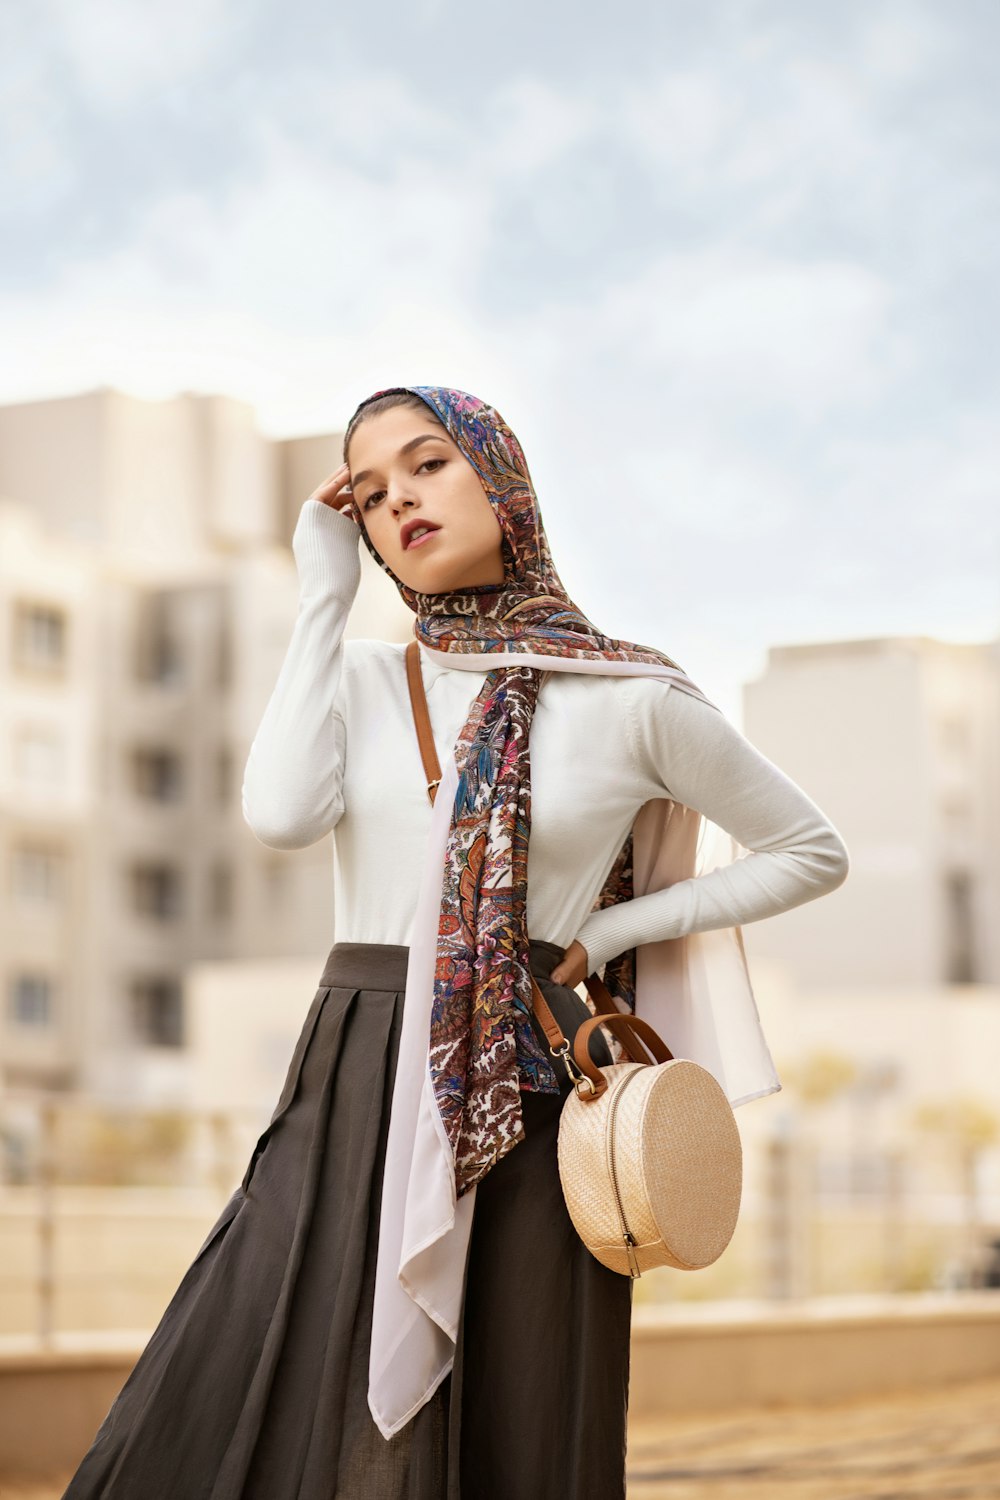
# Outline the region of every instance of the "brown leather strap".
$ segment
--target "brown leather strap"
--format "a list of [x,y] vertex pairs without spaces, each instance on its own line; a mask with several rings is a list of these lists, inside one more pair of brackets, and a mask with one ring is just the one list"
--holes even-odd
[[[590,974],[583,982],[594,997],[593,983],[604,991],[601,1013],[579,1024],[573,1046],[573,1056],[578,1068],[599,1084],[598,1094],[604,1090],[603,1077],[592,1059],[588,1037],[600,1026],[607,1026],[621,1042],[622,1050],[631,1062],[651,1062],[655,1057],[661,1062],[669,1062],[673,1055],[658,1033],[645,1021],[627,1011],[619,1011],[596,974]],[[567,1053],[568,1044],[532,973],[531,982],[532,1004],[553,1052]],[[648,1034],[652,1039],[648,1044],[652,1057],[641,1048],[634,1031],[645,1041]],[[667,1052],[666,1058],[659,1058],[652,1041]],[[623,1029],[618,1022],[628,1023]]]
[[[574,1058],[578,1068],[590,1081],[591,1086],[582,1097],[596,1098],[607,1089],[607,1079],[599,1066],[594,1062],[589,1049],[590,1034],[600,1026],[606,1026],[617,1034],[621,1032],[621,1040],[628,1051],[628,1038],[638,1036],[643,1040],[657,1063],[664,1063],[673,1060],[673,1054],[653,1027],[643,1019],[630,1013],[619,1012],[615,1017],[603,1016],[594,1017],[582,1023],[577,1031],[574,1044]],[[637,1061],[646,1062],[651,1060],[643,1057]]]
[[[419,659],[419,643],[415,637],[407,644],[405,655],[408,687],[418,742],[427,781],[428,794],[432,805],[442,776],[435,748]],[[599,1014],[598,1018],[582,1023],[580,1031],[586,1026],[592,1029],[599,1023],[601,1015],[613,1017],[631,1015],[619,1010],[599,976],[595,974],[585,977],[584,983]],[[532,975],[534,1007],[552,1048],[560,1049],[567,1041]],[[632,1061],[645,1063],[651,1060],[626,1032],[620,1038],[623,1049]]]
[[[632,1013],[621,1011],[612,998],[604,983],[596,973],[586,977],[584,981],[598,1017],[602,1015],[613,1016]],[[627,1033],[619,1038],[625,1054],[633,1061],[648,1062],[649,1058]]]
[[418,742],[426,776],[428,796],[433,805],[441,776],[441,770],[434,743],[420,665],[418,642],[415,638],[408,643],[405,653],[409,693]]

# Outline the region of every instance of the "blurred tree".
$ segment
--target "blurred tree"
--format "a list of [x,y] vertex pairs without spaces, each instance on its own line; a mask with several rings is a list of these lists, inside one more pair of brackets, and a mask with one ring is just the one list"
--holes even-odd
[[176,1183],[182,1175],[194,1122],[186,1111],[175,1109],[119,1111],[94,1107],[60,1111],[55,1126],[56,1138],[53,1145],[54,1179],[56,1183],[113,1186],[167,1185]]
[[780,1071],[783,1082],[790,1087],[807,1106],[821,1106],[844,1094],[854,1083],[858,1075],[858,1063],[848,1055],[831,1048],[817,1048],[791,1063],[783,1063]]

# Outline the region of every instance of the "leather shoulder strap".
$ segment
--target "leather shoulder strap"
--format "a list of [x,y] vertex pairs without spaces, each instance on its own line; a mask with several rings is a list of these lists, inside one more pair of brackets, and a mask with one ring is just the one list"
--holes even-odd
[[442,775],[434,744],[419,657],[419,642],[414,638],[408,643],[405,653],[408,685],[414,721],[426,778],[429,799],[433,804]]

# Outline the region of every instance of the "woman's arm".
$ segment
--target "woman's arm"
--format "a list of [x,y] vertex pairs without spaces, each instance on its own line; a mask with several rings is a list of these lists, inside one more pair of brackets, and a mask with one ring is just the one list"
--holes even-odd
[[311,497],[304,502],[291,543],[301,584],[298,611],[285,659],[248,756],[242,788],[243,817],[259,841],[273,848],[294,849],[311,845],[335,826],[343,811],[342,786],[345,727],[336,703],[343,670],[343,631],[360,581],[359,528],[351,516]]
[[588,974],[632,945],[761,920],[817,898],[841,885],[849,873],[849,852],[837,829],[802,789],[752,745],[718,709],[672,685],[655,679],[631,679],[624,695],[633,754],[639,773],[662,788],[664,794],[704,814],[751,852],[717,869],[588,915],[576,937],[588,952]]

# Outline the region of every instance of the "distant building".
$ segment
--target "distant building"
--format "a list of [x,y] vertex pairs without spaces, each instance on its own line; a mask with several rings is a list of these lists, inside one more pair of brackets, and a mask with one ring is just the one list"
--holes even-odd
[[851,854],[851,873],[843,886],[829,896],[745,929],[747,952],[780,963],[804,989],[922,987],[1000,984],[1000,643],[952,644],[920,636],[772,647],[764,676],[744,687],[744,731],[754,744],[801,784],[840,829]]
[[[64,1089],[167,1103],[186,1098],[191,1084],[185,976],[198,961],[310,958],[317,974],[331,942],[332,863],[328,841],[292,854],[263,847],[241,819],[240,786],[246,756],[288,644],[299,596],[296,569],[288,546],[303,500],[341,461],[341,434],[273,441],[258,434],[249,407],[224,397],[190,395],[151,403],[106,389],[83,396],[0,407],[0,1089]],[[362,582],[346,633],[402,640],[411,636],[413,616],[361,544]]]

